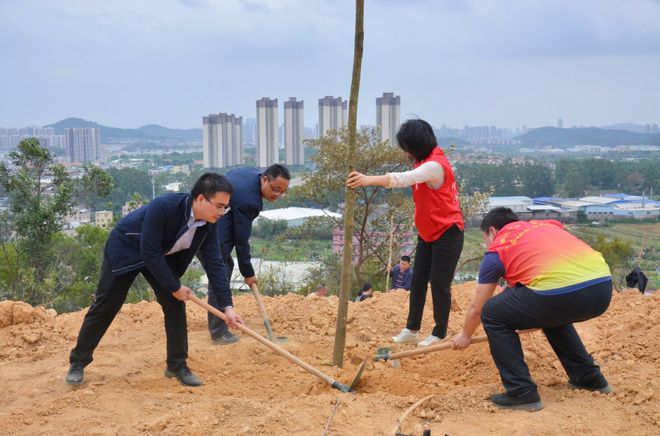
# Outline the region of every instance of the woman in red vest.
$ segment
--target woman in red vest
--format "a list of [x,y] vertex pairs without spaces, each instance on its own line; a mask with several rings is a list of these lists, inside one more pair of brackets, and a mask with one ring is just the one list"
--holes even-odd
[[[406,328],[391,339],[397,343],[414,343],[420,346],[428,346],[446,337],[448,320],[451,303],[450,287],[463,245],[464,222],[459,205],[457,184],[451,166],[438,144],[431,125],[424,120],[416,119],[403,123],[397,135],[398,146],[414,160],[413,169],[409,171],[370,176],[355,172],[350,173],[346,185],[351,188],[370,186],[383,186],[389,188],[399,188],[412,187],[415,210],[415,223],[418,233],[415,263],[412,280],[408,318]],[[420,342],[419,334],[429,279],[431,283],[435,325],[430,336]]]

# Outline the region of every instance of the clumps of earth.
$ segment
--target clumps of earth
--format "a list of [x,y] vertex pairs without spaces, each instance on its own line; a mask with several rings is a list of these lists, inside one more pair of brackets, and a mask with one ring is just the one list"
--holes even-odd
[[[212,345],[207,331],[205,310],[188,302],[189,367],[205,381],[200,388],[188,388],[164,377],[165,341],[162,312],[156,301],[124,305],[94,355],[94,362],[85,369],[85,382],[77,388],[64,383],[69,356],[86,310],[65,314],[15,301],[0,301],[0,373],[4,394],[0,399],[0,416],[4,434],[235,434],[316,435],[324,433],[339,435],[393,435],[402,416],[401,434],[421,434],[426,429],[437,435],[463,435],[486,434],[507,435],[660,434],[660,294],[645,296],[631,289],[615,294],[607,314],[576,326],[584,342],[615,390],[607,395],[568,389],[563,369],[540,331],[521,335],[527,361],[546,407],[535,413],[496,410],[486,399],[502,388],[486,343],[476,344],[463,352],[450,350],[388,362],[368,362],[355,394],[340,393],[247,336],[231,346]],[[379,347],[388,346],[394,351],[412,349],[411,345],[395,345],[390,340],[405,324],[409,296],[405,292],[379,293],[361,303],[349,303],[347,341],[343,369],[331,365],[338,298],[307,298],[292,294],[263,298],[276,335],[289,337],[285,349],[337,380],[349,384],[363,359],[373,357]],[[450,334],[459,332],[476,284],[468,283],[452,287],[454,302],[450,319]],[[257,306],[251,294],[235,297],[235,307],[254,331],[265,334]],[[429,294],[421,334],[428,335],[432,327],[432,308]],[[405,416],[406,411],[420,400],[426,399]]]

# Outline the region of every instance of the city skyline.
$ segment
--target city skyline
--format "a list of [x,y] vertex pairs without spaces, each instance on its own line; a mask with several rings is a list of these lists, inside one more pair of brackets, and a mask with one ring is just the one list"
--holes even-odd
[[[0,126],[46,125],[68,117],[84,117],[109,126],[137,127],[153,123],[179,128],[198,127],[199,114],[217,112],[219,107],[247,117],[253,112],[253,102],[265,94],[283,100],[292,96],[312,102],[328,94],[348,99],[353,52],[354,4],[295,0],[182,0],[162,2],[156,0],[103,2],[27,0],[23,2],[0,1],[0,47],[6,67],[0,71],[3,99],[0,109]],[[658,123],[660,116],[660,37],[660,2],[656,0],[613,0],[485,1],[373,0],[365,5],[365,46],[357,124],[375,124],[376,110],[372,102],[384,91],[393,91],[405,101],[400,118],[422,117],[437,125],[494,125],[510,127],[552,125],[561,117],[566,125],[607,125],[621,122]],[[315,104],[306,106],[305,119],[315,119]]]

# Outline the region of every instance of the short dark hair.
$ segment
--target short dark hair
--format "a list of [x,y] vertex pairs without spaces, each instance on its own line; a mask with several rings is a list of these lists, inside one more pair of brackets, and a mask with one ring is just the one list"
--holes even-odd
[[372,288],[372,284],[369,282],[365,282],[362,286],[361,291],[359,292],[363,292],[367,291]]
[[281,177],[287,180],[291,180],[291,176],[289,170],[284,166],[280,164],[273,164],[266,169],[263,174],[265,176],[270,180],[274,180],[278,177]]
[[191,191],[193,199],[197,198],[201,194],[207,198],[212,197],[219,192],[224,192],[231,195],[233,192],[233,187],[226,177],[217,173],[211,172],[207,172],[202,175],[195,183]]
[[480,225],[480,228],[484,233],[487,232],[490,227],[494,227],[498,231],[509,223],[519,221],[519,217],[509,208],[503,207],[496,207],[488,212],[484,217]]
[[421,162],[429,156],[437,146],[437,140],[432,127],[428,122],[420,119],[414,119],[406,121],[402,124],[397,134],[397,141],[400,148],[414,157],[417,162]]
[[404,255],[400,258],[401,261],[405,261],[410,263],[411,261],[411,260],[410,256]]

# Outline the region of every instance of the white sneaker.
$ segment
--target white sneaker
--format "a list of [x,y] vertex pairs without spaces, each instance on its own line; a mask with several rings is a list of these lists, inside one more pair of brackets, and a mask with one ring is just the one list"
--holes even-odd
[[412,332],[405,327],[397,336],[393,336],[392,339],[393,342],[401,344],[417,344],[419,341],[419,332]]
[[418,343],[419,348],[420,347],[427,347],[435,343],[437,343],[441,341],[442,340],[438,337],[433,335],[430,335]]

